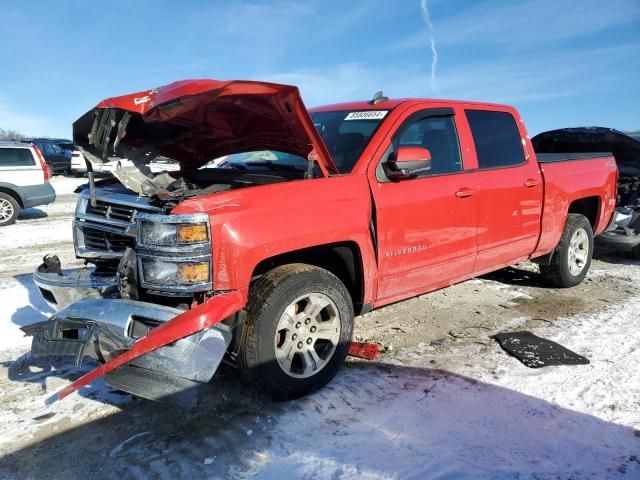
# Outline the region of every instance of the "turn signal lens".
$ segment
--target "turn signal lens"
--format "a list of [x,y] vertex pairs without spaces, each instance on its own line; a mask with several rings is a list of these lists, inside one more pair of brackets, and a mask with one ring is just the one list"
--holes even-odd
[[195,243],[204,242],[208,240],[207,224],[187,224],[185,225],[177,225],[177,242],[182,244],[187,243]]
[[181,263],[177,265],[179,271],[178,275],[180,283],[193,284],[204,283],[209,282],[209,263]]

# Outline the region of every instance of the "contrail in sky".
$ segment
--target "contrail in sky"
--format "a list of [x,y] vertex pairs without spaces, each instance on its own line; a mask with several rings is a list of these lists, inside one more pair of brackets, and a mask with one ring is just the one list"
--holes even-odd
[[421,0],[421,4],[422,16],[427,28],[428,33],[430,41],[430,46],[432,54],[431,71],[431,85],[434,89],[436,85],[436,73],[438,61],[438,55],[436,47],[435,37],[427,0]]

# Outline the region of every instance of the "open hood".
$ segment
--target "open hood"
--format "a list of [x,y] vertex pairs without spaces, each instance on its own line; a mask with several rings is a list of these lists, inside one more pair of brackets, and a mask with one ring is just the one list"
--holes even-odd
[[636,176],[640,175],[640,139],[614,129],[601,127],[579,127],[577,128],[567,128],[549,131],[541,133],[532,138],[534,149],[537,153],[604,152],[611,152],[615,158],[619,169],[622,175]]
[[134,163],[137,170],[144,172],[147,164],[157,156],[167,157],[179,161],[183,171],[192,171],[215,159],[229,154],[258,150],[277,150],[313,159],[325,176],[338,172],[322,139],[311,119],[296,87],[292,86],[252,81],[221,81],[203,79],[180,81],[152,90],[106,99],[73,123],[73,137],[76,144],[90,161],[99,163],[126,158]]

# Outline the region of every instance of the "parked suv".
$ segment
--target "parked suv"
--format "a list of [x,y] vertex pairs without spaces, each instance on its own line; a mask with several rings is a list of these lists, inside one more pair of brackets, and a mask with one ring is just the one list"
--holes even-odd
[[19,142],[0,142],[0,226],[14,224],[21,208],[28,208],[51,203],[55,201],[55,192],[49,182],[50,173],[44,158],[36,146]]
[[52,174],[56,174],[69,172],[70,168],[71,156],[58,144],[62,141],[58,139],[47,139],[38,138],[34,139],[23,139],[22,142],[27,143],[31,143],[37,147],[41,152]]

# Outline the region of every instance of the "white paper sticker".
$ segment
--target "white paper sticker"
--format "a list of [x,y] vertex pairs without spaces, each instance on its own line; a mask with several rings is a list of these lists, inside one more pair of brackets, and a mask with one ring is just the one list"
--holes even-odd
[[346,116],[344,120],[376,120],[384,118],[388,112],[388,110],[373,110],[371,111],[357,111],[351,112]]

